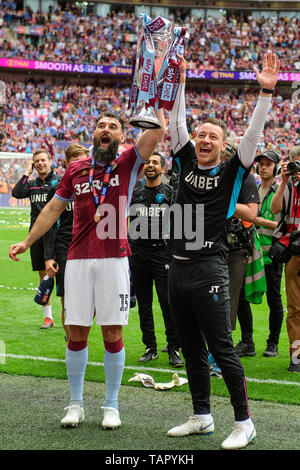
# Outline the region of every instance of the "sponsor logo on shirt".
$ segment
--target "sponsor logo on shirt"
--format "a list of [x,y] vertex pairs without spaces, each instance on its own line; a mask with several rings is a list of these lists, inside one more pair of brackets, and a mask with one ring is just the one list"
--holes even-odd
[[[74,185],[75,194],[78,195],[89,193],[91,192],[91,188],[89,182],[82,182],[84,183],[79,183]],[[117,173],[115,176],[110,179],[110,186],[119,186],[119,176]],[[94,187],[100,191],[102,187],[102,181],[98,180],[94,180],[93,183]]]
[[165,207],[160,207],[156,205],[153,205],[149,207],[147,207],[143,205],[142,205],[136,208],[136,216],[141,217],[159,217],[161,213],[164,217],[165,212],[168,208],[167,206]]
[[41,202],[46,202],[47,200],[47,195],[46,193],[44,194],[32,194],[30,197],[30,199],[32,203]]
[[192,171],[185,177],[185,181],[195,188],[199,189],[210,190],[216,188],[218,185],[219,180],[220,176],[219,175],[215,176],[198,175]]

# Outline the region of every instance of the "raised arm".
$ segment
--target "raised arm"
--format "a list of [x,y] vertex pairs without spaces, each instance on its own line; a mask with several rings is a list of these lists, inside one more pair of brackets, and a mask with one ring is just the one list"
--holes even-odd
[[256,151],[262,135],[269,107],[271,101],[272,91],[276,84],[280,66],[280,62],[275,54],[268,50],[268,53],[264,54],[263,63],[263,68],[261,73],[259,73],[258,69],[254,68],[257,80],[261,88],[257,104],[250,120],[249,126],[241,140],[238,150],[239,157],[244,167],[249,168],[252,164],[255,157]]
[[281,172],[281,182],[276,191],[272,199],[270,209],[273,214],[277,214],[283,210],[284,204],[284,197],[287,184],[289,177],[290,176],[287,169],[287,162],[282,163]]
[[9,257],[15,261],[20,261],[20,258],[17,258],[16,255],[25,252],[29,247],[49,230],[57,220],[62,212],[66,207],[68,203],[57,199],[58,198],[53,197],[49,203],[42,210],[30,231],[26,238],[21,242],[10,246],[9,253]]
[[33,170],[33,162],[34,161],[30,160],[27,162],[27,166],[24,175],[21,177],[12,190],[12,196],[18,199],[22,199],[27,197],[30,196],[30,188],[28,183],[28,179],[31,174],[32,174]]
[[186,61],[182,56],[178,56],[181,61],[180,70],[180,80],[178,89],[176,97],[173,108],[169,114],[169,123],[171,139],[172,149],[175,155],[188,141],[189,136],[186,124],[186,114],[185,93],[186,71]]
[[157,129],[151,129],[144,131],[138,140],[136,146],[138,151],[140,155],[143,160],[148,161],[150,157],[153,153],[156,147],[159,142],[163,137],[165,132],[165,120],[163,110],[156,110],[154,107],[154,111],[161,124],[161,128]]

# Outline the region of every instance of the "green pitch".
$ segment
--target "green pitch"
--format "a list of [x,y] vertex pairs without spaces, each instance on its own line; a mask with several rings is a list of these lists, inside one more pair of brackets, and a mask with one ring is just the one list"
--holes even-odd
[[[65,359],[66,344],[61,323],[61,308],[60,299],[53,294],[52,299],[55,327],[48,330],[39,330],[43,320],[42,308],[34,303],[33,299],[38,283],[38,274],[31,271],[29,252],[21,255],[21,262],[14,262],[8,258],[9,245],[24,239],[28,230],[29,222],[29,213],[27,209],[20,210],[0,209],[1,244],[0,249],[1,264],[0,277],[0,372],[21,375],[30,375],[40,377],[66,378]],[[265,299],[261,305],[252,305],[255,343],[257,356],[241,359],[246,371],[248,398],[290,404],[300,404],[300,375],[286,371],[289,363],[288,342],[284,318],[279,345],[279,355],[275,358],[266,358],[262,356],[268,335],[268,310]],[[127,382],[137,372],[150,373],[156,382],[169,382],[174,372],[186,378],[185,369],[173,369],[169,364],[167,354],[160,352],[158,359],[143,365],[137,360],[144,352],[144,346],[142,342],[137,307],[130,311],[129,325],[124,330],[124,338],[126,350],[126,365],[122,383],[141,388],[141,384]],[[86,381],[104,382],[103,355],[103,347],[100,327],[94,324],[89,337],[89,362],[86,373]],[[164,328],[159,305],[155,296],[154,307],[155,323],[158,342],[158,350],[165,346]],[[217,396],[228,396],[224,381],[213,377],[211,381],[212,393]],[[188,392],[188,385],[172,389],[170,393]],[[233,334],[235,345],[240,339],[239,327]],[[282,283],[283,303],[286,308],[284,283]]]

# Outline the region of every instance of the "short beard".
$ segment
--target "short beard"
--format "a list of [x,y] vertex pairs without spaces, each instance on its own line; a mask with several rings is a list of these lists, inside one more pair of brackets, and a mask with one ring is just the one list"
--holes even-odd
[[154,180],[160,176],[160,174],[155,172],[153,175],[150,176],[146,173],[148,172],[144,173],[144,175],[147,179],[152,180]]
[[109,147],[105,148],[105,149],[100,146],[100,140],[96,138],[94,138],[93,147],[93,156],[95,161],[99,163],[103,163],[108,164],[112,162],[116,157],[118,152],[119,145],[120,143],[118,139],[115,140],[110,143]]

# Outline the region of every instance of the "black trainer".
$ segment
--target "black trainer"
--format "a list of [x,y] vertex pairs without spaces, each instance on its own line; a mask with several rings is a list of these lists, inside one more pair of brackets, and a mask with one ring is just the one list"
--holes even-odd
[[172,350],[168,352],[169,356],[169,361],[172,366],[178,368],[178,367],[182,367],[184,366],[184,362],[181,358],[179,352],[176,350]]
[[267,346],[265,352],[264,350],[263,356],[268,357],[276,357],[278,354],[278,345],[274,343],[271,342],[267,342]]
[[237,353],[240,357],[243,356],[252,356],[256,355],[256,353],[254,343],[246,343],[241,341],[236,345],[235,349]]
[[148,348],[145,352],[143,356],[139,358],[139,361],[142,362],[147,362],[151,360],[159,358],[158,357],[158,355],[157,350],[152,349]]
[[296,358],[294,358],[292,357],[289,365],[287,369],[288,371],[298,373],[300,372],[300,354],[298,354]]

